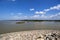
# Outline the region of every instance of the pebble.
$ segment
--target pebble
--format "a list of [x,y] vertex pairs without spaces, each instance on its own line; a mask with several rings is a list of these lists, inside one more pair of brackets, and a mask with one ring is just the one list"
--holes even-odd
[[30,31],[26,31],[18,32],[14,32],[10,33],[0,34],[0,40],[60,40],[60,31],[58,30],[34,30]]

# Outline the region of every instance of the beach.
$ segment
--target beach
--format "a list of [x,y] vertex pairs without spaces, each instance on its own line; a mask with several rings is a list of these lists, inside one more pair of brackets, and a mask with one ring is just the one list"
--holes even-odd
[[27,31],[15,32],[8,33],[0,34],[0,40],[60,40],[60,30],[29,30],[31,31]]

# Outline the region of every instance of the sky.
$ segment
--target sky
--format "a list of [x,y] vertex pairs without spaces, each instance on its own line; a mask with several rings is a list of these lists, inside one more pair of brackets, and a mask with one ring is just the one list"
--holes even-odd
[[0,20],[60,20],[60,0],[0,0]]

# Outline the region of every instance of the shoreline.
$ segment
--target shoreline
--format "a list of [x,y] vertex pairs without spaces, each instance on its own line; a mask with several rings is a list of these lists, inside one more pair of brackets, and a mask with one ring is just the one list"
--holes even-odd
[[0,33],[1,34],[13,33],[18,32],[25,32],[36,31],[60,31],[60,30],[55,29],[51,30],[53,29],[40,29],[36,30],[38,29],[35,29],[31,30],[26,30],[16,31],[4,32]]
[[[51,35],[48,37],[51,37],[52,40],[54,38],[50,36],[53,35],[51,34],[55,34],[59,36],[60,36],[60,30],[30,30],[28,31],[24,31],[18,32],[14,32],[2,34],[0,34],[0,40],[42,40],[40,39],[44,40],[46,35]],[[56,38],[59,40],[60,38]],[[45,35],[45,36],[44,37],[44,35]]]

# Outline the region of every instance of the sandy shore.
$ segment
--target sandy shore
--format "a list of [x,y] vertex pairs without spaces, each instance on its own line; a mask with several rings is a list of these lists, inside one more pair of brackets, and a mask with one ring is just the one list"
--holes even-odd
[[19,32],[14,32],[10,33],[0,34],[0,40],[60,40],[60,31],[58,30],[33,30],[29,31],[25,31]]

